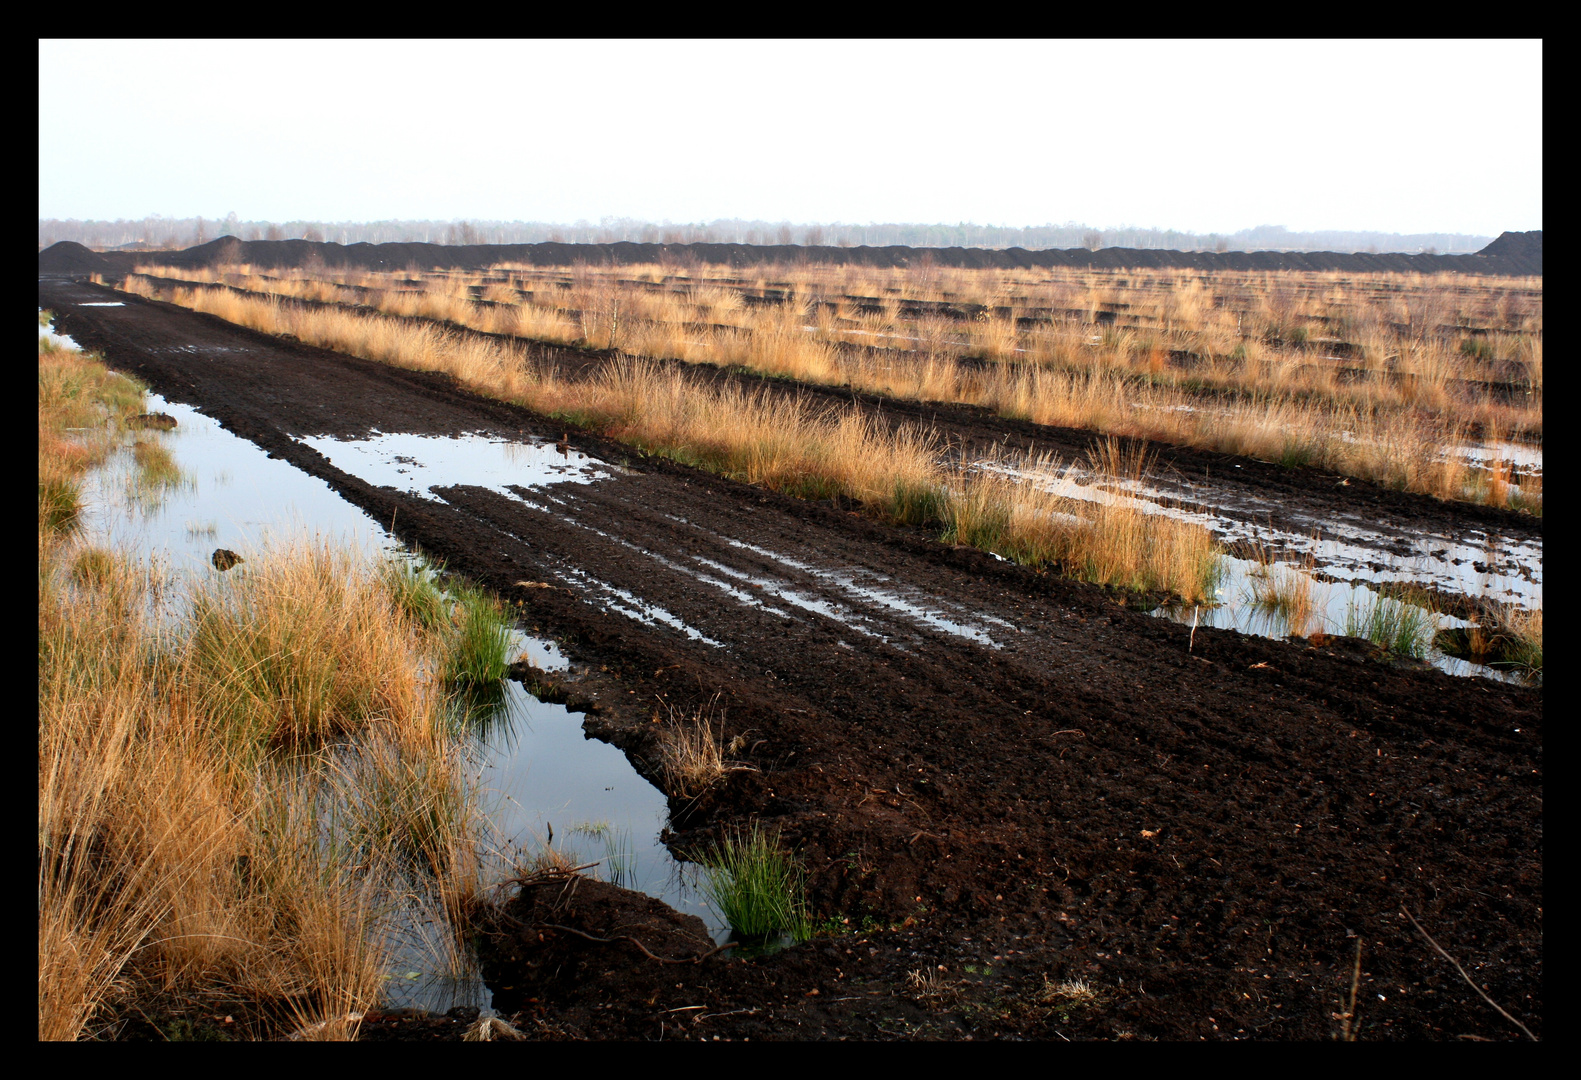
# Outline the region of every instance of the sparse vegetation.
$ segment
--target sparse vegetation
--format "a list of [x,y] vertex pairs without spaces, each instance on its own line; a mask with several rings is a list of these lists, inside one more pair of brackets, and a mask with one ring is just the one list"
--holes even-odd
[[1290,634],[1304,636],[1323,631],[1324,591],[1312,576],[1314,563],[1310,554],[1299,567],[1277,560],[1268,549],[1259,546],[1256,552],[1255,565],[1248,578],[1249,601],[1262,610],[1283,619]]
[[707,707],[700,709],[690,718],[672,715],[660,733],[659,739],[661,765],[667,789],[684,797],[696,797],[730,772],[752,769],[752,765],[729,758],[743,748],[744,738],[738,735],[727,746],[721,733],[714,729],[717,694]]

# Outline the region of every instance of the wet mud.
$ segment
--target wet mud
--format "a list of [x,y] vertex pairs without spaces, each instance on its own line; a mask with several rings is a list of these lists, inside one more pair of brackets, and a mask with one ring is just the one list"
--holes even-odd
[[[616,468],[595,482],[540,488],[456,485],[421,494],[369,483],[313,447],[389,433],[559,440],[562,424],[461,390],[444,376],[404,371],[258,335],[175,307],[128,298],[124,308],[81,307],[113,293],[41,277],[40,302],[79,343],[326,483],[402,538],[519,603],[524,629],[559,640],[573,667],[554,678],[588,733],[622,747],[642,774],[658,781],[655,717],[721,702],[727,737],[747,735],[754,772],[735,772],[698,800],[670,799],[670,847],[684,857],[752,816],[779,830],[807,864],[813,910],[837,932],[768,958],[708,957],[681,977],[626,944],[594,944],[584,982],[530,994],[507,1019],[535,1037],[745,1037],[1332,1038],[1339,1032],[1358,942],[1363,949],[1357,1020],[1362,1038],[1520,1038],[1436,953],[1402,913],[1407,910],[1500,1004],[1542,1034],[1542,693],[1390,661],[1354,639],[1290,642],[1187,627],[1129,610],[1116,595],[871,522],[847,509],[784,498],[573,432],[570,449]],[[1323,479],[1227,456],[1181,451],[1182,469],[1242,467],[1237,481],[1278,499],[1318,501]],[[1487,512],[1353,484],[1322,496],[1452,528]],[[460,1038],[467,1017],[370,1019],[369,1037]],[[1017,431],[972,411],[921,407],[965,440]],[[1025,424],[1028,440],[1060,436]]]

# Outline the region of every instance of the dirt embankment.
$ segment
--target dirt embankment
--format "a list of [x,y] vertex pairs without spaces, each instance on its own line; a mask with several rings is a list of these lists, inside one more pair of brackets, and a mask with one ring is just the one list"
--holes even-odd
[[[456,246],[420,243],[352,244],[301,240],[245,241],[228,236],[184,251],[159,253],[158,262],[176,266],[204,266],[245,262],[261,268],[320,266],[383,270],[418,268],[479,269],[505,261],[544,266],[652,264],[753,266],[794,262],[895,268],[928,266],[1000,269],[1046,267],[1117,269],[1158,269],[1455,273],[1493,275],[1542,275],[1541,232],[1505,233],[1482,251],[1472,255],[1312,252],[1188,252],[1123,248],[1051,250],[952,248],[794,246],[790,245],[616,243],[612,244],[540,244]],[[75,242],[62,241],[40,253],[41,273],[125,273],[151,256],[132,252],[95,253]]]
[[[441,376],[396,369],[262,336],[176,307],[126,297],[125,307],[82,308],[105,290],[41,278],[40,301],[79,342],[308,472],[449,565],[513,598],[522,579],[553,582],[522,597],[526,625],[564,640],[576,667],[563,690],[591,733],[623,747],[641,772],[656,777],[653,716],[668,706],[686,712],[720,695],[728,736],[747,735],[752,765],[697,800],[671,799],[671,845],[684,854],[753,816],[777,827],[807,862],[817,914],[853,931],[769,958],[661,967],[616,936],[624,915],[544,907],[532,896],[508,913],[528,930],[500,929],[495,986],[535,985],[512,1019],[543,1034],[668,1037],[936,1036],[1331,1038],[1339,1030],[1358,942],[1363,946],[1360,1009],[1363,1038],[1508,1038],[1519,1033],[1481,1001],[1402,916],[1404,907],[1505,1006],[1542,1031],[1542,693],[1390,664],[1343,638],[1322,647],[1188,628],[1128,611],[1112,595],[823,507],[734,483],[584,435],[575,447],[628,468],[605,482],[559,487],[553,500],[454,486],[437,502],[364,483],[292,436],[479,432],[558,439],[561,424],[463,391]],[[626,618],[609,599],[623,592],[697,632]],[[462,1022],[394,1019],[376,1032],[454,1037]],[[543,960],[564,954],[589,978],[561,986]],[[549,921],[608,941],[567,941]],[[663,938],[665,917],[627,918]]]

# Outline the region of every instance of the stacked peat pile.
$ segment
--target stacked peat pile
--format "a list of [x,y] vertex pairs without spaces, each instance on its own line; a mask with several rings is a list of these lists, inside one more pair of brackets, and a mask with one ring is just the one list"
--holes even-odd
[[[1541,275],[1541,231],[1504,234],[1479,253],[1468,255],[1260,251],[1216,253],[1117,248],[1028,251],[1024,249],[799,246],[793,245],[607,243],[571,244],[558,243],[454,246],[423,243],[351,244],[302,240],[244,241],[228,236],[194,248],[158,255],[158,262],[182,268],[244,263],[267,269],[314,266],[379,270],[479,269],[505,261],[540,266],[661,264],[684,267],[708,264],[746,267],[768,264],[812,263],[890,268],[930,266],[999,269],[1045,267],[1153,269],[1457,273],[1492,275]],[[149,256],[136,252],[114,251],[97,254],[74,242],[61,242],[40,253],[40,273],[124,273]]]

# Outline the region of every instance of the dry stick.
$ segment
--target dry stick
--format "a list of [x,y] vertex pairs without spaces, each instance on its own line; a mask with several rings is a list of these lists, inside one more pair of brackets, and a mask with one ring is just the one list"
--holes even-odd
[[649,958],[661,963],[672,964],[698,964],[709,957],[736,947],[739,942],[730,942],[694,957],[677,959],[672,959],[659,956],[651,952],[638,939],[625,935],[619,935],[613,938],[600,938],[576,929],[557,924],[541,923],[540,927],[568,932],[596,943],[611,944],[624,940],[632,943]]
[[1509,1021],[1517,1026],[1533,1041],[1538,1041],[1526,1026],[1491,999],[1470,977],[1458,963],[1428,934],[1403,905],[1401,911],[1440,955],[1454,966],[1464,980],[1491,1006]]
[[1349,1005],[1343,1018],[1342,1035],[1342,1041],[1356,1041],[1352,1029],[1352,1024],[1355,1014],[1355,1004],[1359,985],[1360,965],[1363,940],[1358,936]]
[[1194,645],[1194,634],[1197,627],[1198,607],[1194,605],[1193,622],[1188,644],[1188,653],[1191,652]]

